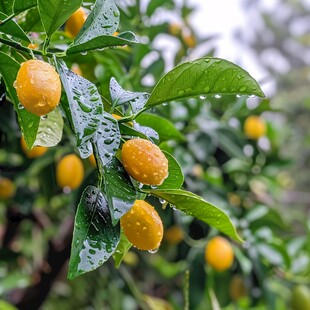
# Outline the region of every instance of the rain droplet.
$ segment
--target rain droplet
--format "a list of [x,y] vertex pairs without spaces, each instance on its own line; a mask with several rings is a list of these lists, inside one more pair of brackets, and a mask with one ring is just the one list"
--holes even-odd
[[80,54],[84,56],[88,54],[87,53],[86,51],[82,51],[84,52],[80,52],[82,53]]
[[48,116],[47,115],[43,115],[42,117],[41,115],[41,120],[44,120],[42,121],[47,120]]
[[218,94],[217,93],[214,97],[218,99],[222,97],[222,96]]
[[165,200],[161,198],[160,197],[159,201],[161,204],[165,204],[166,202],[166,200]]
[[200,95],[199,98],[203,100],[207,98],[206,97],[205,95]]
[[204,89],[204,92],[207,93],[210,91],[210,87],[208,86],[207,85]]
[[240,89],[240,92],[244,92],[246,90],[246,86],[242,86]]
[[18,109],[20,110],[24,109],[24,106],[20,103],[18,103]]
[[159,248],[154,248],[156,249],[148,250],[149,253],[153,254],[157,253],[158,249]]
[[16,79],[13,83],[13,86],[16,90],[17,88],[17,83]]
[[152,189],[156,189],[158,187],[156,185],[152,185],[150,186]]

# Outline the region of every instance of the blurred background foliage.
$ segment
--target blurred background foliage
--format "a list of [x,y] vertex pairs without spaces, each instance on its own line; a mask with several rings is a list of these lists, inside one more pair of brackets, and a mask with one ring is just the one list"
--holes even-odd
[[[309,81],[310,77],[309,64],[309,5],[303,1],[283,0],[277,2],[277,8],[266,10],[258,2],[242,1],[245,11],[259,11],[260,23],[251,25],[255,35],[247,41],[246,28],[235,33],[235,40],[252,51],[253,60],[266,70],[266,80],[260,81],[262,86],[271,79],[277,83],[271,99],[260,100],[241,96],[221,96],[193,98],[155,108],[150,112],[169,119],[180,132],[180,140],[162,142],[160,147],[174,155],[179,162],[185,175],[185,188],[218,205],[230,215],[245,241],[243,245],[234,244],[235,261],[230,270],[222,273],[215,272],[204,262],[204,250],[207,240],[219,233],[203,223],[169,208],[165,209],[157,199],[151,199],[163,220],[166,233],[162,245],[156,254],[130,249],[119,269],[115,269],[112,258],[102,267],[73,281],[66,280],[67,267],[74,216],[80,191],[64,192],[55,183],[55,164],[63,155],[75,149],[75,142],[67,124],[60,144],[38,158],[27,158],[20,145],[20,132],[12,105],[6,101],[3,82],[0,86],[0,176],[13,180],[16,190],[14,197],[0,201],[0,285],[1,309],[14,309],[9,303],[21,309],[65,309],[202,309],[290,309],[294,300],[302,301],[303,295],[296,287],[309,287],[310,281],[309,161],[310,143],[309,130],[310,108]],[[216,35],[198,36],[191,23],[191,14],[196,8],[189,5],[186,1],[152,0],[142,4],[138,1],[117,1],[121,12],[119,32],[132,30],[144,44],[104,50],[66,58],[67,64],[78,66],[82,75],[96,84],[103,96],[109,97],[108,86],[111,77],[115,77],[126,90],[150,92],[163,73],[180,62],[192,59],[199,48],[201,56],[217,56]],[[259,115],[266,125],[266,134],[258,139],[251,139],[245,135],[243,125],[249,115]],[[33,38],[40,43],[41,23],[34,23],[37,13],[31,9],[22,21],[24,29],[34,30]],[[88,160],[84,160],[85,176],[84,184],[95,184],[96,171]],[[67,39],[61,30],[53,36],[52,44],[67,44]],[[174,42],[175,49],[164,48],[165,42]],[[310,309],[308,296],[302,304],[308,307],[295,309]]]

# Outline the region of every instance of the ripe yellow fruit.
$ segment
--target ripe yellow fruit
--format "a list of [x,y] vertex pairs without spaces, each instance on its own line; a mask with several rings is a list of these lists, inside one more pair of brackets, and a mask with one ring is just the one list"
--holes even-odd
[[59,76],[52,65],[40,60],[29,60],[26,62],[22,63],[17,75],[16,81],[14,82],[14,86],[16,89],[18,98],[21,104],[30,112],[40,116],[45,115],[53,110],[59,103],[61,95],[61,84]]
[[163,225],[161,219],[156,211],[153,206],[152,206],[143,200],[136,200],[130,211],[121,217],[120,222],[123,229],[124,233],[130,242],[136,247],[141,250],[155,250],[159,247],[163,237]]
[[151,185],[161,185],[168,175],[168,160],[158,146],[147,140],[141,139],[133,139],[125,142],[122,148],[122,159],[123,165],[128,174],[132,176],[136,180],[144,184]]
[[65,31],[71,38],[76,37],[79,32],[81,29],[87,18],[87,15],[83,8],[80,8],[72,14],[67,21],[65,25]]
[[210,240],[206,246],[205,251],[205,259],[208,264],[216,270],[219,271],[224,271],[231,267],[232,264],[234,259],[234,255],[233,250],[231,245],[227,240],[222,237],[218,236],[216,236]]
[[197,45],[196,38],[191,34],[184,34],[182,38],[183,40],[183,41],[187,47],[192,48],[196,46]]
[[246,118],[244,125],[244,132],[247,137],[251,139],[257,140],[258,139],[266,134],[266,125],[264,121],[258,116],[253,115]]
[[29,150],[23,137],[21,137],[21,147],[23,151],[28,158],[35,158],[43,155],[48,149],[47,147],[37,146],[34,147],[30,150]]
[[244,279],[239,275],[234,275],[231,279],[229,286],[229,294],[232,300],[236,301],[243,297],[245,297],[247,294],[247,290]]
[[92,154],[88,157],[90,164],[94,167],[98,166],[97,165],[96,160],[94,154]]
[[7,178],[0,178],[0,199],[7,199],[12,198],[15,194],[15,186],[13,182],[9,179]]
[[83,180],[84,176],[84,168],[83,164],[81,160],[77,155],[73,154],[70,154],[65,156],[61,159],[57,165],[56,170],[56,176],[57,184],[62,188],[67,187],[71,189],[75,189],[75,188],[79,187]]
[[171,244],[178,244],[183,240],[184,236],[184,234],[182,228],[178,225],[174,225],[169,228],[165,230],[164,239],[166,241]]
[[30,43],[28,46],[28,48],[32,49],[36,49],[38,46],[38,44],[34,43]]

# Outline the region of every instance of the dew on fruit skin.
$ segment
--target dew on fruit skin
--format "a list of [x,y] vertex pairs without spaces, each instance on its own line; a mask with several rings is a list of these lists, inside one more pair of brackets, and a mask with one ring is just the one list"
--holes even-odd
[[19,110],[25,109],[24,108],[24,106],[20,103],[18,103],[18,106],[17,106]]
[[154,185],[149,186],[153,189],[157,189],[157,187],[158,186]]
[[242,86],[240,89],[240,92],[242,92],[246,91],[246,86]]

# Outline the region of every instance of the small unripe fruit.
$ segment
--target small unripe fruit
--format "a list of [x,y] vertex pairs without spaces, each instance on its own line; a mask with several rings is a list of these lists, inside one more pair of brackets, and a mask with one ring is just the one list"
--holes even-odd
[[12,198],[15,194],[15,186],[13,182],[10,179],[6,178],[1,178],[0,176],[0,199],[7,199]]

